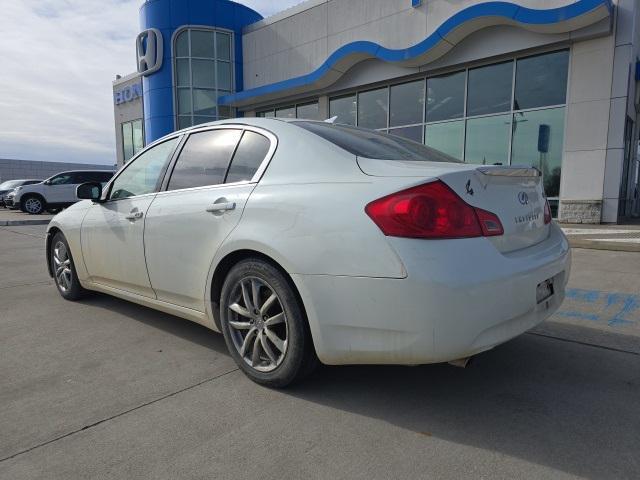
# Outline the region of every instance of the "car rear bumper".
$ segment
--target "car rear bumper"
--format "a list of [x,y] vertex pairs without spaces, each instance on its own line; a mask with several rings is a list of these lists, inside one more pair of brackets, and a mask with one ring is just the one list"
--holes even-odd
[[[319,358],[326,364],[419,364],[449,361],[470,356],[489,349],[521,334],[543,321],[558,309],[564,298],[565,287],[570,273],[570,252],[568,242],[558,227],[552,223],[548,239],[534,246],[503,255],[485,238],[444,241],[431,241],[393,238],[389,240],[407,268],[408,276],[402,279],[318,275],[292,275],[303,299]],[[551,277],[554,282],[554,295],[540,304],[536,301],[536,286]]]

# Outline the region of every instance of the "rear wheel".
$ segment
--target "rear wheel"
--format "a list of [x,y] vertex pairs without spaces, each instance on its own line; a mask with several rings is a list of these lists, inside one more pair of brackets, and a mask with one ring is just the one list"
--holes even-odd
[[44,199],[42,197],[35,195],[29,195],[21,200],[21,209],[25,212],[31,214],[41,214],[45,210],[46,206]]
[[58,231],[51,242],[51,250],[50,254],[51,270],[53,273],[56,286],[61,296],[67,300],[77,300],[85,296],[88,292],[81,285],[78,279],[73,259],[66,239],[62,233]]
[[235,361],[248,377],[258,383],[273,387],[284,387],[298,380],[310,373],[318,362],[303,309],[289,281],[280,271],[270,264],[260,259],[247,259],[234,266],[226,277],[222,290],[220,306],[221,324],[226,343]]

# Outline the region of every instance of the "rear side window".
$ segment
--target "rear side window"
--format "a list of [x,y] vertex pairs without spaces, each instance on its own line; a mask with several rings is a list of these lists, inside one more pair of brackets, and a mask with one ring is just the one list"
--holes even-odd
[[444,153],[421,144],[404,138],[375,131],[346,125],[320,122],[309,122],[301,121],[294,124],[319,136],[356,156],[384,160],[398,160],[421,161],[461,163],[461,161]]
[[264,160],[270,148],[270,140],[266,137],[252,131],[245,131],[231,163],[225,183],[230,183],[251,180]]
[[236,129],[218,129],[191,134],[188,139],[178,158],[169,182],[168,190],[173,190],[203,186],[222,184],[232,156],[240,139],[242,132]]

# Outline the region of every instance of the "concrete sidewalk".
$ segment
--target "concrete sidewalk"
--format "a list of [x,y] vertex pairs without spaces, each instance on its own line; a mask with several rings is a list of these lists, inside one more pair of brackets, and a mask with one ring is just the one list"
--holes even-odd
[[18,210],[12,210],[5,208],[0,208],[0,226],[12,226],[35,225],[47,225],[53,217],[54,215],[49,214],[31,215]]
[[572,224],[561,224],[562,229],[567,236],[572,247],[577,248],[583,248],[601,250],[623,251],[632,252],[640,252],[640,223],[636,224],[618,225],[594,225]]

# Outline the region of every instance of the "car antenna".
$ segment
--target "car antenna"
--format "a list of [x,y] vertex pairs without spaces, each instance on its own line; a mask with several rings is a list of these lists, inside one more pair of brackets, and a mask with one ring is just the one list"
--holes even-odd
[[337,115],[335,116],[334,116],[325,120],[324,119],[324,123],[327,123],[334,124],[338,117]]

